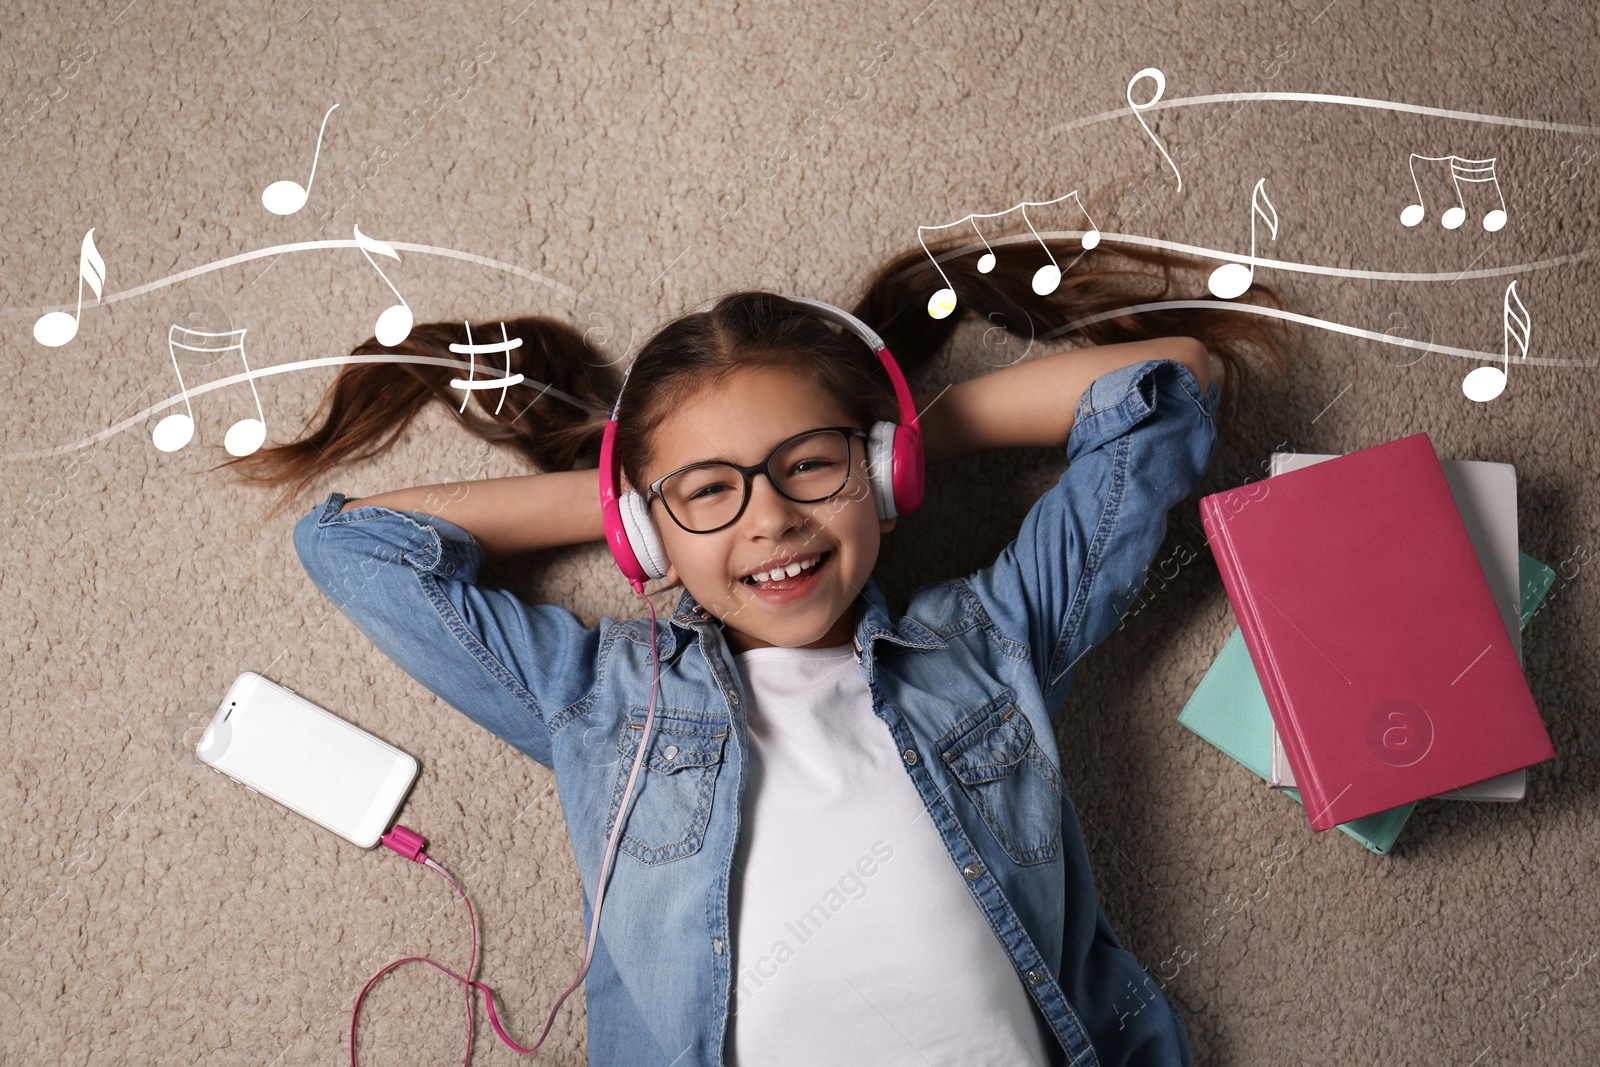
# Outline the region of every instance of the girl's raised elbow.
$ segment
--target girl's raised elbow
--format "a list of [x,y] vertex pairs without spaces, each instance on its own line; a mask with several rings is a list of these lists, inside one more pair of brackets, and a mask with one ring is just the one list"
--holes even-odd
[[1197,338],[1184,336],[1171,338],[1175,353],[1171,358],[1183,364],[1191,370],[1202,393],[1208,389],[1212,376],[1212,365],[1213,357],[1209,349]]

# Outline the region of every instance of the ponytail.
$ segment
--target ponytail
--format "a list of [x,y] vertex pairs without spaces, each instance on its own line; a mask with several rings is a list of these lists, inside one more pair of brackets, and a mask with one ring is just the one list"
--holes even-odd
[[[1043,297],[1034,292],[1031,279],[1038,267],[1051,263],[1039,241],[1001,244],[989,273],[978,271],[979,254],[988,248],[959,249],[953,242],[930,248],[939,265],[919,248],[896,256],[874,275],[853,313],[876,329],[898,361],[915,365],[945,348],[964,319],[985,322],[985,347],[1011,350],[995,367],[1021,361],[1031,349],[1067,338],[1096,346],[1172,336],[1194,336],[1216,355],[1224,367],[1218,428],[1235,446],[1243,443],[1238,431],[1239,403],[1247,375],[1246,350],[1256,348],[1281,370],[1282,358],[1272,320],[1216,308],[1181,308],[1112,316],[1073,326],[1129,306],[1172,299],[1174,269],[1205,270],[1209,265],[1188,256],[1139,248],[1082,250],[1074,240],[1044,239],[1056,264],[1066,264],[1058,289]],[[943,319],[934,319],[927,310],[930,297],[946,286],[945,275],[958,298],[953,312]],[[1235,304],[1254,303],[1281,308],[1276,292],[1257,283]]]
[[[463,412],[462,391],[448,383],[467,376],[467,358],[450,351],[449,345],[468,343],[465,324],[439,322],[416,325],[404,341],[390,349],[371,337],[352,349],[352,355],[414,355],[453,361],[456,367],[385,361],[345,364],[323,397],[317,413],[328,412],[321,425],[289,444],[267,447],[217,466],[233,469],[239,481],[248,484],[289,487],[268,515],[275,515],[321,474],[339,464],[368,459],[389,451],[426,404],[437,400],[470,434],[520,453],[529,464],[541,470],[567,470],[596,459],[604,426],[621,377],[573,326],[550,318],[532,317],[505,320],[506,337],[523,341],[502,360],[477,364],[480,377],[508,371],[540,384],[521,384],[503,395],[500,389],[471,389]],[[488,336],[482,328],[473,339],[482,344]]]

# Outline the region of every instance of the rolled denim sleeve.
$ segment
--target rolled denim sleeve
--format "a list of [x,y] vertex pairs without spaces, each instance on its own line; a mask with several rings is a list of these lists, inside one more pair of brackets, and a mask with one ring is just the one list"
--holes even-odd
[[1053,715],[1063,703],[1077,662],[1114,629],[1131,604],[1166,534],[1166,513],[1192,491],[1204,474],[1217,443],[1213,418],[1221,391],[1215,382],[1202,395],[1192,371],[1174,360],[1148,360],[1111,371],[1095,380],[1080,398],[1066,447],[1068,466],[1058,481],[1029,511],[1015,540],[1002,551],[994,564],[968,577],[1002,637],[1027,648],[1047,706]]
[[476,583],[484,559],[482,549],[465,530],[440,518],[377,506],[358,506],[340,515],[346,496],[333,492],[326,502],[300,520],[294,530],[294,546],[312,582],[383,654],[444,701],[545,766],[552,766],[549,719],[588,694],[596,684],[596,658],[603,627],[587,627],[571,611],[552,605],[528,605],[506,591],[480,588]]

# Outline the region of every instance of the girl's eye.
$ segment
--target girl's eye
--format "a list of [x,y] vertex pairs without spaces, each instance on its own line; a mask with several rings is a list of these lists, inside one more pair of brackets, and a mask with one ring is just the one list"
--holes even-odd
[[707,500],[730,487],[722,483],[712,483],[693,492],[686,498],[690,501],[696,501]]

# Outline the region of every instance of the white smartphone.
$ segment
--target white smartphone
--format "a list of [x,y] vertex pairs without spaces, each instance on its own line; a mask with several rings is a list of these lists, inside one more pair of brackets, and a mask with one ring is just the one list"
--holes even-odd
[[235,680],[195,748],[200,761],[361,847],[375,847],[419,773],[415,758],[258,674],[247,670]]

